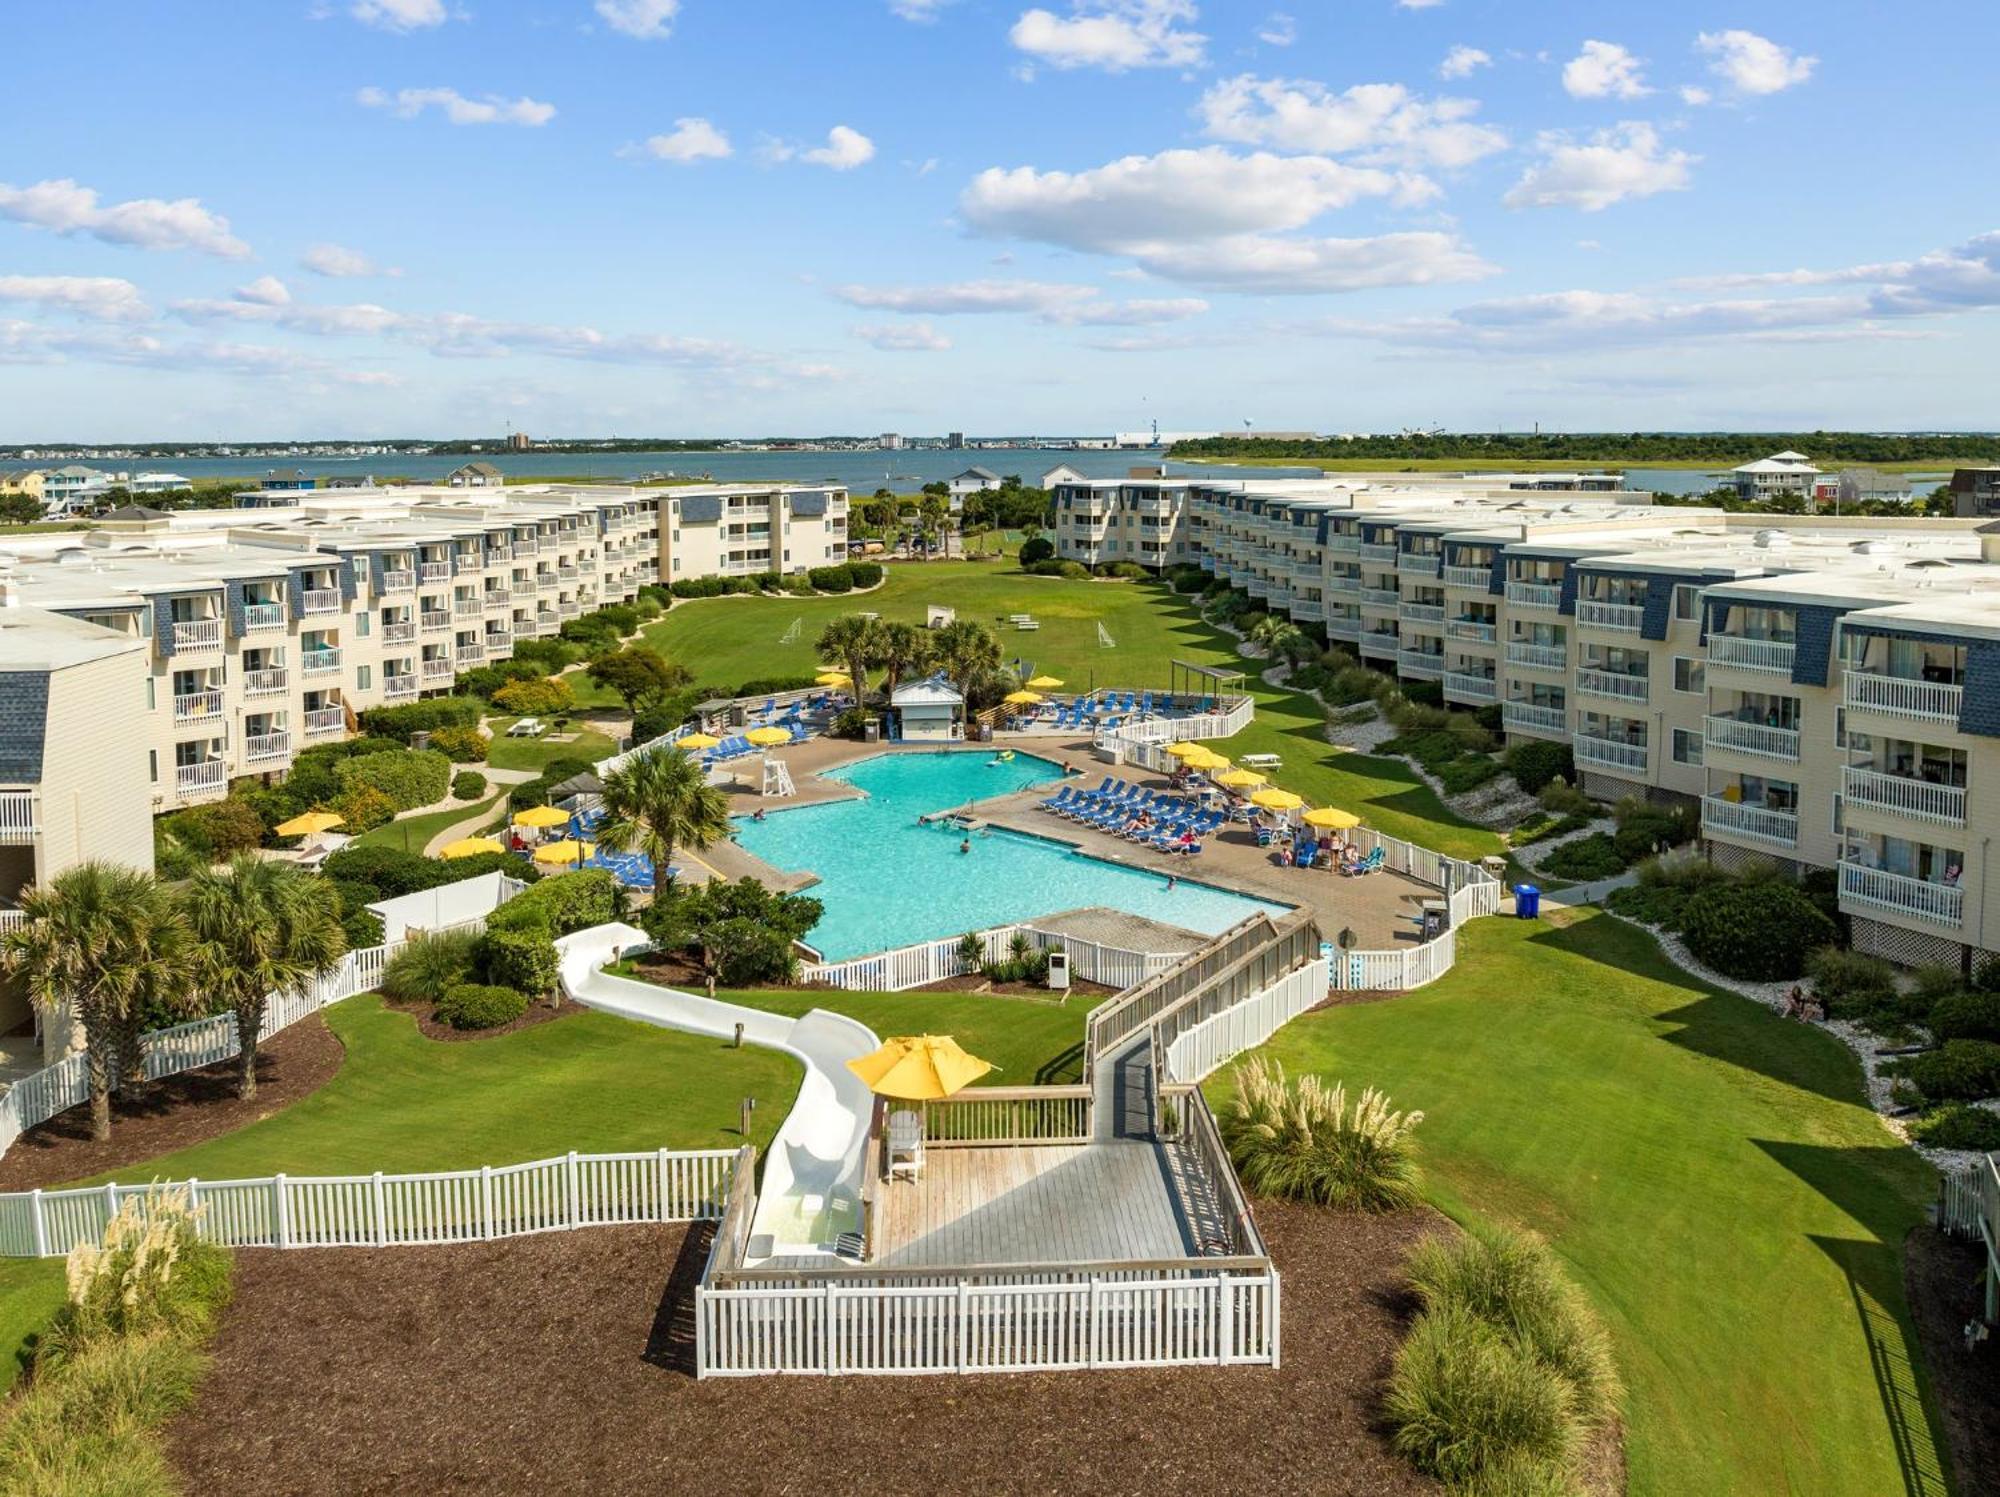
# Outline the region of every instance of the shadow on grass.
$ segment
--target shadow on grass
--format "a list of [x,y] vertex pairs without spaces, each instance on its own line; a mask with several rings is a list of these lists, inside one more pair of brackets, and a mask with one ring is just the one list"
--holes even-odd
[[686,1231],[667,1282],[641,1356],[649,1364],[692,1378],[697,1374],[696,1343],[696,1289],[706,1267],[714,1234],[713,1223],[694,1223]]
[[1078,1042],[1046,1060],[1038,1066],[1035,1072],[1035,1085],[1071,1085],[1081,1080],[1084,1045],[1082,1041]]

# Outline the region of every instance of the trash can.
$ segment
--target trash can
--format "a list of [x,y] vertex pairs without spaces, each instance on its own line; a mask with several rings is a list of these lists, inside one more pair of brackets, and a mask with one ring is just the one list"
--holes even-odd
[[880,719],[870,718],[864,721],[863,728],[863,742],[871,744],[880,742]]
[[1516,899],[1516,916],[1520,919],[1538,919],[1540,892],[1539,886],[1523,883],[1515,886],[1513,891]]
[[989,722],[980,722],[977,728],[977,741],[981,743],[991,743],[993,739],[993,725]]
[[1421,905],[1421,941],[1428,943],[1444,934],[1449,924],[1449,915],[1447,902],[1443,900],[1424,900]]

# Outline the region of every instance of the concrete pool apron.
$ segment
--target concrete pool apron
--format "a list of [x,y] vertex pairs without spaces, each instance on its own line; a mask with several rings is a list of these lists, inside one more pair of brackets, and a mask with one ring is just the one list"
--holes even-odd
[[830,1256],[838,1234],[860,1231],[863,1172],[874,1099],[868,1087],[848,1070],[845,1062],[875,1050],[881,1041],[866,1025],[818,1008],[797,1019],[613,975],[601,970],[607,963],[650,944],[643,930],[615,922],[579,932],[558,940],[562,989],[578,1004],[622,1017],[690,1033],[732,1040],[740,1024],[745,1042],[791,1054],[805,1068],[800,1090],[767,1155],[751,1233],[755,1256]]

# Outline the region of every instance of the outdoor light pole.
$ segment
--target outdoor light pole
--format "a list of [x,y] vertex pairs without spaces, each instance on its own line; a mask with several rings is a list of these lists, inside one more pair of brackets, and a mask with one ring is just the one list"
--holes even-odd
[[755,1097],[744,1097],[741,1102],[739,1128],[740,1136],[747,1139],[751,1136],[751,1122],[756,1102]]

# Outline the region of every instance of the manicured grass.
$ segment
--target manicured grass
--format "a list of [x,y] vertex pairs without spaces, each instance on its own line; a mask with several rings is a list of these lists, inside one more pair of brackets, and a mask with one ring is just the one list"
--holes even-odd
[[64,1262],[59,1259],[38,1260],[0,1259],[0,1395],[4,1395],[24,1369],[21,1360],[27,1341],[45,1327],[66,1298]]
[[377,827],[355,839],[355,844],[363,846],[385,846],[421,855],[431,837],[448,827],[477,814],[497,810],[501,797],[496,795],[479,802],[470,802],[421,815],[402,817]]
[[488,764],[495,768],[539,772],[555,759],[575,759],[592,762],[607,758],[616,751],[616,745],[607,735],[572,724],[565,734],[569,741],[552,741],[553,735],[531,738],[507,738],[506,729],[519,719],[509,717],[488,719],[493,735],[489,748]]
[[[1649,935],[1594,913],[1561,925],[1482,920],[1462,933],[1458,968],[1432,986],[1390,1001],[1328,1009],[1294,1021],[1265,1048],[1295,1073],[1309,1070],[1387,1090],[1397,1106],[1424,1110],[1420,1152],[1432,1196],[1450,1213],[1520,1222],[1549,1236],[1612,1329],[1625,1381],[1631,1492],[1942,1493],[1936,1441],[1901,1286],[1900,1243],[1936,1193],[1936,1176],[1866,1109],[1855,1059],[1832,1037],[1690,980],[1667,962]],[[1218,1106],[1232,1091],[1226,1074],[1208,1083]]]

